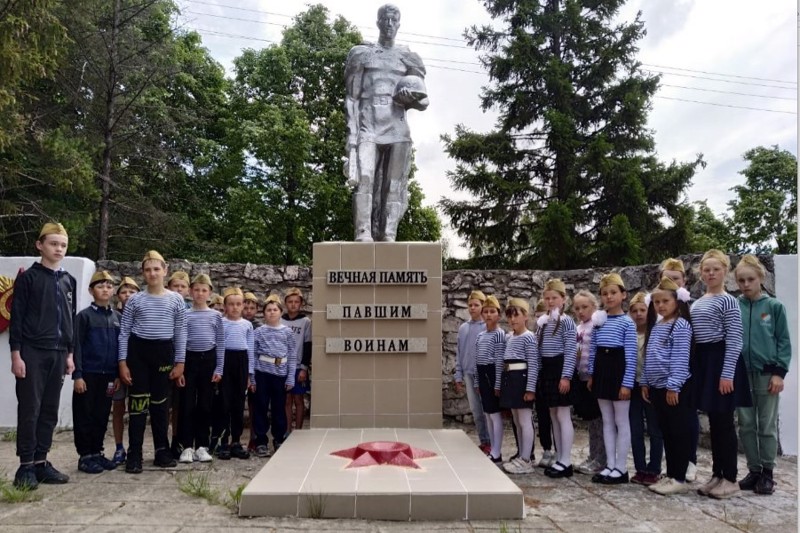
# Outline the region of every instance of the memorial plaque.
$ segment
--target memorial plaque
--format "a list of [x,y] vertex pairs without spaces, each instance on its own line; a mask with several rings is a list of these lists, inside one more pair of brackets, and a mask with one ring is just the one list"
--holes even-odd
[[398,353],[427,353],[427,338],[418,338],[330,338],[326,339],[326,353],[330,354],[339,353],[385,354]]
[[328,285],[424,285],[428,283],[428,275],[427,270],[328,270],[327,275]]
[[350,305],[332,304],[328,304],[326,316],[327,320],[390,320],[394,319],[411,320],[427,320],[428,308],[427,304],[386,304],[364,305],[354,304]]

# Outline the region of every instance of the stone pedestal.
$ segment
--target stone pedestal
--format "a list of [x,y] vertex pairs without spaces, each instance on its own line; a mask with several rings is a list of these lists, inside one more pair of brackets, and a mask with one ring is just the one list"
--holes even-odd
[[440,428],[442,421],[442,274],[441,245],[437,243],[373,243],[335,242],[314,244],[313,253],[313,373],[311,423],[312,428]]

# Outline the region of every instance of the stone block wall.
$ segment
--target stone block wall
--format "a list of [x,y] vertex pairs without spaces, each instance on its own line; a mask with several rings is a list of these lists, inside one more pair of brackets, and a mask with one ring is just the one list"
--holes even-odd
[[[495,294],[502,304],[512,297],[527,298],[534,305],[547,279],[557,276],[563,280],[570,295],[583,288],[597,294],[599,281],[603,275],[613,270],[621,275],[631,296],[639,290],[651,290],[657,283],[658,264],[638,266],[557,271],[525,270],[468,270],[444,271],[442,277],[442,388],[443,414],[467,422],[471,419],[465,394],[456,394],[453,385],[457,331],[461,323],[468,319],[467,298],[472,289],[481,289],[486,295]],[[261,298],[270,293],[282,294],[290,287],[299,287],[306,296],[306,310],[310,312],[313,306],[312,282],[313,278],[312,269],[308,267],[243,264],[193,263],[181,260],[170,260],[170,271],[183,270],[193,276],[199,273],[208,273],[215,285],[215,292],[220,292],[229,286],[238,286],[254,292]],[[97,267],[108,271],[118,279],[122,276],[130,276],[142,283],[139,264],[133,262],[99,261]],[[698,274],[700,255],[681,256],[687,269],[687,286],[695,298],[702,294],[703,287]],[[775,294],[774,262],[771,256],[761,256],[760,259],[767,269],[765,289],[771,296]],[[726,289],[733,294],[739,293],[731,271],[726,282]],[[737,264],[739,257],[731,256],[732,264]]]

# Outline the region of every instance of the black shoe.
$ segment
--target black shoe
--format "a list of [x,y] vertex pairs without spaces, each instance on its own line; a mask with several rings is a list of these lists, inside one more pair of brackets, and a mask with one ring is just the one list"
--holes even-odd
[[279,442],[275,440],[274,442],[273,440],[273,456],[278,451],[282,444],[282,442]]
[[[629,476],[627,472],[626,472],[619,476],[613,477],[611,475],[607,476],[600,482],[601,484],[610,485],[625,484],[629,483]],[[620,470],[613,469],[618,472]]]
[[230,453],[232,457],[245,460],[250,458],[250,454],[248,450],[247,450],[239,443],[234,443],[230,448]]
[[545,470],[545,475],[551,478],[565,478],[572,477],[574,473],[572,465],[566,466],[559,462],[557,462],[553,465],[559,465],[563,468],[557,469],[553,467],[550,467]]
[[745,478],[742,479],[739,483],[739,488],[742,490],[754,490],[761,477],[761,472],[749,471]]
[[117,464],[114,461],[107,458],[101,453],[94,457],[95,462],[99,464],[105,470],[114,470],[117,468]]
[[491,453],[490,452],[487,456],[493,464],[500,466],[503,462],[502,455],[501,456],[496,458],[491,455]]
[[602,483],[603,481],[607,476],[608,475],[602,474],[603,470],[611,470],[606,466],[601,471],[597,473],[592,476],[591,481],[594,483]]
[[39,483],[50,484],[64,484],[69,481],[69,477],[55,469],[49,461],[44,461],[46,462],[34,464],[36,477]]
[[173,458],[177,461],[180,457],[182,453],[183,449],[183,447],[177,441],[177,439],[175,439],[170,447],[169,451]]
[[223,460],[230,460],[231,458],[231,452],[230,448],[226,445],[220,445],[220,446],[217,451],[217,455],[218,459]]
[[140,474],[143,470],[142,461],[141,457],[129,452],[126,459],[125,468],[125,473],[136,474]]
[[27,464],[25,465],[20,465],[17,471],[16,471],[13,483],[14,487],[24,490],[33,490],[37,489],[39,484],[36,473],[35,468],[33,464]]
[[96,461],[94,456],[84,456],[79,459],[78,466],[78,470],[85,473],[92,474],[98,474],[103,472],[104,468]]
[[177,466],[177,462],[174,457],[171,450],[166,450],[163,449],[156,451],[155,456],[153,463],[155,467],[156,466],[162,468],[172,468]]
[[773,479],[772,470],[763,469],[760,477],[753,490],[756,494],[765,495],[769,495],[774,493],[775,489],[775,483]]

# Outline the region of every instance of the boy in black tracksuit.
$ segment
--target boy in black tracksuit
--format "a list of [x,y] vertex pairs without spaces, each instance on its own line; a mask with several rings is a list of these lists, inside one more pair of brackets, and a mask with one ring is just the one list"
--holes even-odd
[[52,442],[53,431],[58,420],[60,395],[64,377],[73,371],[73,326],[76,309],[76,279],[59,267],[67,251],[68,239],[67,232],[60,223],[46,223],[35,245],[41,256],[41,260],[19,275],[15,281],[9,333],[13,373],[16,379],[16,395],[18,400],[17,423],[17,454],[20,459],[20,466],[15,475],[14,486],[36,489],[39,483],[57,484],[66,483],[69,478],[54,468],[47,458]]
[[74,382],[73,407],[74,437],[76,448],[79,455],[78,470],[92,474],[115,469],[117,465],[103,455],[103,445],[114,393],[119,386],[117,357],[120,326],[120,314],[109,303],[114,290],[113,279],[107,271],[94,273],[91,279],[89,291],[93,297],[93,303],[87,308],[78,313],[76,318],[74,359],[75,369],[72,375]]

